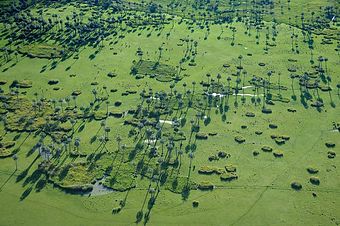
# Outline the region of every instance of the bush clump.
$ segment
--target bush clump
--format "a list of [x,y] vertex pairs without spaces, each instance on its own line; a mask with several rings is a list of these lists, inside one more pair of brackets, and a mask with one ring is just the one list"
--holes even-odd
[[243,143],[247,140],[243,137],[241,136],[237,136],[234,138],[236,142],[241,143]]
[[238,175],[236,173],[230,172],[232,173],[225,173],[220,175],[220,179],[223,181],[230,181],[238,179]]
[[301,190],[302,189],[302,185],[298,182],[294,181],[296,182],[292,182],[291,184],[291,188],[295,190]]
[[336,153],[333,151],[328,151],[328,158],[332,159],[336,157]]
[[73,91],[71,95],[74,96],[79,96],[82,92],[80,90],[76,90],[74,91]]
[[226,158],[227,157],[228,158],[230,154],[227,153],[223,151],[219,151],[217,155],[218,155],[219,158]]
[[203,190],[212,190],[214,189],[214,185],[210,182],[208,181],[202,181],[202,182],[198,184],[198,189]]
[[196,135],[196,139],[201,140],[207,140],[208,139],[208,135],[205,133],[197,133]]
[[236,166],[235,166],[231,164],[225,166],[225,170],[228,172],[236,172],[237,169]]
[[199,201],[194,200],[192,203],[192,206],[196,208],[197,207],[199,206]]
[[272,152],[273,148],[272,150],[272,147],[268,146],[264,146],[260,149],[262,149],[262,151],[267,152]]
[[335,143],[331,142],[327,142],[325,143],[326,147],[330,148],[334,148],[335,147]]
[[259,152],[257,151],[253,151],[253,156],[258,156],[259,154]]
[[273,129],[277,129],[279,127],[275,124],[269,124],[269,128]]
[[275,142],[279,145],[285,144],[285,140],[281,138],[275,138]]
[[311,176],[310,181],[313,185],[319,185],[320,183],[320,179],[317,177],[312,177]]
[[18,81],[19,80],[14,80],[12,84],[11,83],[11,87],[24,88],[30,88],[34,85],[32,85],[32,81],[28,80],[24,80]]
[[247,112],[246,115],[248,117],[255,117],[255,113],[251,112]]
[[55,79],[52,79],[48,81],[48,84],[51,85],[55,85],[59,83],[59,80]]
[[113,111],[112,111],[108,114],[111,116],[116,118],[120,118],[123,117],[123,112]]
[[284,153],[280,150],[275,150],[273,153],[273,154],[276,158],[280,158],[283,157]]
[[9,157],[12,155],[12,151],[9,150],[5,148],[0,148],[0,158],[4,158]]
[[112,72],[109,72],[107,75],[108,77],[113,78],[117,76],[117,74]]
[[122,102],[120,101],[116,101],[114,104],[114,106],[118,107],[122,105]]
[[292,108],[288,108],[287,111],[293,113],[294,113],[298,110]]
[[211,161],[215,161],[219,160],[219,157],[215,155],[212,155],[208,157],[208,160]]
[[272,112],[272,110],[267,108],[263,108],[262,111],[262,113],[269,114],[273,113]]
[[316,174],[320,171],[317,169],[312,167],[308,167],[307,169],[308,173],[312,174]]
[[215,173],[218,174],[222,174],[224,171],[224,169],[216,167],[210,166],[201,166],[199,170],[198,169],[198,173],[203,174],[211,174]]

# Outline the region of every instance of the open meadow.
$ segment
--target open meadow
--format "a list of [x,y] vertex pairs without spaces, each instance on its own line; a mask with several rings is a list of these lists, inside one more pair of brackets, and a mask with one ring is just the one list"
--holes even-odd
[[78,0],[72,1],[32,0],[2,1],[0,6],[0,225],[102,225],[323,225],[340,225],[340,3],[335,0],[150,0]]

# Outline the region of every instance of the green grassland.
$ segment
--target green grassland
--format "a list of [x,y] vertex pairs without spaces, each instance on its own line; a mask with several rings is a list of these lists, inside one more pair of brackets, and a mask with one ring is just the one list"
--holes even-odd
[[[123,1],[105,9],[105,1],[71,2],[35,1],[13,17],[2,17],[0,27],[0,46],[4,46],[0,57],[0,225],[284,225],[340,225],[340,162],[339,158],[340,136],[340,53],[339,4],[335,1],[277,1],[273,4],[253,4],[249,1],[160,1]],[[16,25],[30,17],[50,20],[42,27],[25,28]],[[325,17],[325,9],[319,7],[334,6],[336,20]],[[248,7],[253,9],[248,17],[243,16]],[[223,16],[229,16],[232,20],[220,22]],[[305,22],[300,20],[301,12],[305,13]],[[34,19],[30,24],[39,24],[39,19]],[[262,6],[263,14],[256,14]],[[221,11],[238,9],[230,13]],[[210,9],[218,3],[218,9]]]

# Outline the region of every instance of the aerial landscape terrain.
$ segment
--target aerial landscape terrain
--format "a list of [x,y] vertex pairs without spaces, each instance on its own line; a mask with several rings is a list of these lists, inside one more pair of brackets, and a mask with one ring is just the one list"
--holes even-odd
[[57,0],[0,0],[0,226],[109,225],[192,225],[196,226],[235,225],[340,225],[340,0]]

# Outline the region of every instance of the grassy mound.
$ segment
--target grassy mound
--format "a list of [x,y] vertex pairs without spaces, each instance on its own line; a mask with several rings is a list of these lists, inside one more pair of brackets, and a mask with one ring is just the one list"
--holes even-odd
[[267,152],[272,152],[273,148],[272,150],[272,147],[268,146],[264,146],[260,149],[262,149],[262,151]]
[[19,48],[19,52],[26,55],[30,57],[45,58],[50,59],[55,58],[59,58],[63,57],[66,53],[66,50],[63,48],[59,46],[56,46],[48,44],[33,44],[31,45],[26,45]]
[[203,191],[206,190],[213,190],[214,188],[214,186],[211,182],[207,181],[203,181],[198,184],[198,189],[203,190]]
[[234,138],[237,143],[243,143],[247,140],[242,136],[237,136]]
[[91,170],[89,170],[88,165],[85,163],[72,163],[63,167],[56,172],[51,178],[54,184],[61,188],[66,190],[69,191],[78,191],[82,192],[90,190],[92,190],[92,187],[91,182],[92,184],[95,178],[95,173]]
[[136,187],[135,179],[134,178],[132,174],[130,174],[122,172],[118,172],[117,174],[107,177],[104,183],[103,184],[107,187],[111,188],[117,191],[122,191],[120,192],[126,191],[132,188]]
[[134,65],[133,66],[131,70],[131,73],[135,75],[147,75],[151,77],[156,79],[158,81],[162,82],[166,82],[177,81],[182,79],[182,77],[178,76],[176,70],[176,68],[170,65],[163,64],[158,62],[141,60]]
[[315,174],[319,172],[319,170],[315,168],[311,167],[308,167],[307,169],[308,173],[313,174]]
[[4,158],[9,157],[12,155],[12,151],[9,150],[5,148],[0,148],[0,158]]
[[236,172],[237,169],[236,166],[235,166],[231,164],[225,166],[225,170],[230,173],[232,172]]
[[193,182],[187,179],[189,178],[186,177],[169,177],[164,185],[164,187],[165,189],[177,194],[181,194],[184,190],[188,188],[193,189],[197,189],[197,185]]
[[291,187],[295,190],[301,190],[302,189],[302,185],[298,182],[294,181],[296,182],[293,182],[291,183]]
[[225,171],[223,170],[225,169],[216,167],[210,166],[201,166],[199,170],[198,171],[199,174],[215,174],[213,173],[217,174],[221,174]]
[[312,177],[311,176],[310,181],[313,185],[319,185],[320,183],[320,179],[317,177]]
[[227,173],[221,174],[220,179],[223,181],[230,181],[238,179],[238,175],[236,173],[230,172],[232,173]]
[[284,156],[284,155],[283,151],[279,150],[275,150],[273,153],[273,154],[276,158],[280,158]]

